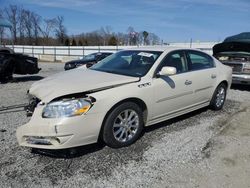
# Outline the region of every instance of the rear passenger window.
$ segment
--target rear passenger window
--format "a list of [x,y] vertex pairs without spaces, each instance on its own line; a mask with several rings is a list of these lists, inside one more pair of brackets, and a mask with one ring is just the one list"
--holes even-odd
[[189,69],[192,70],[197,70],[209,68],[214,67],[213,59],[208,55],[204,53],[200,52],[192,51],[190,52],[188,52],[187,55],[189,57],[187,57],[189,61]]

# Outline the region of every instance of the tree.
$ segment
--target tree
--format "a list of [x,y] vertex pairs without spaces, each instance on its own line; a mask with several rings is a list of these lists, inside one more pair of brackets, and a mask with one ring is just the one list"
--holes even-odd
[[6,14],[9,21],[12,25],[11,31],[13,39],[14,44],[16,44],[17,40],[17,28],[19,20],[18,17],[19,19],[18,14],[18,7],[15,5],[10,5],[9,7],[5,9]]
[[107,45],[108,42],[111,36],[112,29],[111,26],[108,26],[104,27],[100,27],[102,28],[98,31],[103,41],[103,44],[104,46]]
[[66,37],[66,29],[63,23],[64,21],[64,17],[62,16],[57,16],[56,20],[57,22],[56,28],[55,30],[55,34],[60,44],[63,44]]
[[29,20],[33,19],[30,17],[32,17],[31,15],[32,13],[28,10],[23,10],[22,15],[23,23],[22,27],[24,27],[24,29],[28,38],[28,44],[32,44],[32,22]]
[[143,31],[143,35],[144,45],[147,45],[148,41],[147,43],[147,38],[149,34],[147,31]]
[[[4,32],[4,28],[0,27],[0,45],[2,43],[3,39]],[[0,18],[3,18],[3,12],[0,8]]]
[[40,25],[41,21],[41,16],[33,12],[31,14],[31,20],[30,20],[32,24],[33,35],[34,41],[35,39],[35,44],[37,45],[39,44],[38,37],[39,39],[39,34],[41,31]]
[[83,43],[81,39],[78,41],[78,46],[83,46]]
[[76,40],[73,38],[72,41],[72,46],[77,46]]
[[70,41],[68,37],[65,39],[64,45],[66,46],[70,46]]
[[45,39],[45,43],[49,44],[47,43],[49,43],[49,39],[51,35],[51,34],[55,29],[57,25],[57,21],[56,18],[51,18],[53,19],[44,19],[44,29],[42,31],[43,35]]
[[129,26],[131,27],[128,27],[127,32],[128,30],[129,41],[129,45],[136,45],[138,42],[138,32],[135,31],[133,27]]
[[108,45],[112,45],[113,46],[117,45],[117,40],[115,36],[114,35],[109,39],[108,44]]

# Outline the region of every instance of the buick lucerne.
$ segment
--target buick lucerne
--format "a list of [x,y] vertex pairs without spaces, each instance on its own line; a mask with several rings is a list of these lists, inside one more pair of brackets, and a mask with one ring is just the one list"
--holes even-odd
[[167,47],[149,47],[147,48],[139,48],[120,51],[102,60],[88,69],[80,68],[56,74],[34,83],[29,90],[30,103],[27,109],[32,116],[28,123],[18,128],[16,133],[18,141],[21,146],[25,146],[33,148],[56,149],[61,149],[74,147],[102,141],[109,147],[117,148],[127,146],[135,142],[140,136],[144,127],[152,125],[184,114],[207,106],[214,110],[219,110],[223,107],[226,97],[227,90],[230,88],[232,76],[232,69],[224,65],[213,57],[199,50],[171,48]]

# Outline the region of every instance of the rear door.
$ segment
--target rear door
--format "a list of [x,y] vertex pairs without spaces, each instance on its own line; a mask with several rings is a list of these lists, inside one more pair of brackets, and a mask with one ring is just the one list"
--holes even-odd
[[216,85],[217,74],[215,64],[212,57],[211,58],[208,54],[198,51],[192,50],[188,50],[184,53],[186,54],[186,58],[188,62],[188,68],[190,81],[192,82],[192,86],[194,94],[194,98],[193,102],[196,103],[208,102],[211,98],[214,91],[215,83]]

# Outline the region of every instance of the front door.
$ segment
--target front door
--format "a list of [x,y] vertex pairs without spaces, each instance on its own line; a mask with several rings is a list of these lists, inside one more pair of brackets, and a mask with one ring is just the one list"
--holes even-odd
[[154,111],[152,121],[159,119],[163,119],[167,116],[171,116],[171,115],[183,110],[194,103],[193,89],[192,80],[190,80],[190,76],[188,71],[188,67],[184,52],[182,50],[178,50],[170,53],[164,59],[158,68],[156,72],[162,69],[162,67],[167,66],[175,67],[177,71],[176,75],[168,76],[160,76],[153,78],[152,85],[154,88],[155,97],[154,100]]

